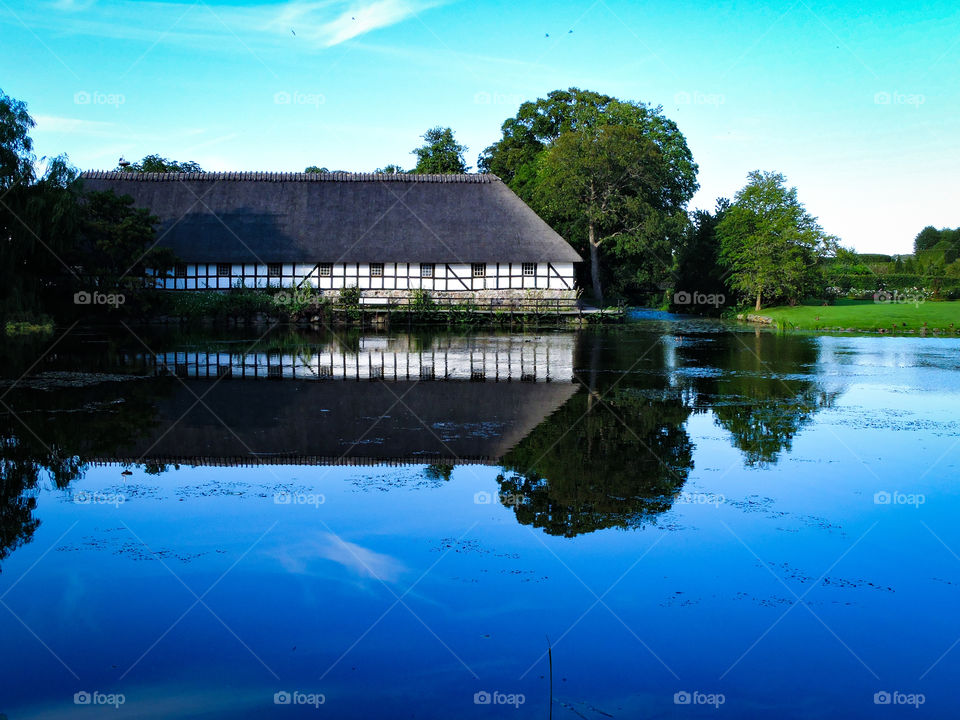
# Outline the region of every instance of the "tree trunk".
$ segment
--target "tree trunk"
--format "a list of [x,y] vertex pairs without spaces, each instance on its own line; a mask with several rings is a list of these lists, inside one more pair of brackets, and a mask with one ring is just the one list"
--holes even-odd
[[591,278],[594,297],[598,306],[603,307],[603,297],[599,272],[599,246],[596,240],[596,230],[594,224],[591,222],[588,229],[588,241],[590,253],[591,273]]
[[755,311],[757,311],[761,310],[761,301],[762,291],[758,291],[756,301],[755,307]]

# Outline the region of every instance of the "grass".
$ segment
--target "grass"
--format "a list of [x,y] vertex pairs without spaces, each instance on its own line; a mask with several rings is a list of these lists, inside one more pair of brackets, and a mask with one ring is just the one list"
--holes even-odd
[[954,334],[960,331],[960,301],[905,303],[887,303],[853,300],[840,300],[831,306],[813,305],[784,306],[765,309],[758,312],[748,310],[748,314],[770,318],[778,327],[785,329],[877,331],[905,334],[935,331]]

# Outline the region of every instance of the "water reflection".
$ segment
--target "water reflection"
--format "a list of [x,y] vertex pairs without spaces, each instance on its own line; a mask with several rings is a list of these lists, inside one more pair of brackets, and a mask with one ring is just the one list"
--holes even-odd
[[[74,337],[63,342],[19,382],[7,381],[0,421],[0,560],[29,539],[36,528],[34,493],[43,481],[64,489],[92,463],[137,464],[156,474],[176,465],[349,464],[416,464],[441,483],[457,463],[500,465],[501,498],[514,509],[518,521],[557,535],[571,536],[608,527],[635,528],[669,509],[693,469],[694,447],[684,427],[691,413],[709,412],[750,464],[774,463],[816,411],[832,405],[839,391],[826,389],[815,372],[819,346],[809,338],[771,334],[668,333],[635,329],[624,331],[515,335],[410,334],[382,336],[271,335],[261,342],[227,337]],[[15,378],[28,368],[32,353],[19,346],[2,357],[4,375]]]

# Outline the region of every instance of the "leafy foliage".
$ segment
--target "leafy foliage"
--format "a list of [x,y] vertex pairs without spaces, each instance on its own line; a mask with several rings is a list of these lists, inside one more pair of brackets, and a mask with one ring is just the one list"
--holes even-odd
[[459,174],[467,172],[468,168],[464,158],[464,154],[468,148],[460,144],[456,140],[452,129],[438,126],[429,130],[422,136],[425,144],[411,152],[418,157],[414,173],[423,174]]
[[838,240],[826,234],[797,198],[796,188],[788,188],[783,174],[758,171],[748,173],[749,183],[737,193],[733,203],[717,226],[717,232],[721,242],[721,261],[730,271],[730,285],[743,296],[755,300],[755,309],[760,310],[763,300],[785,300],[794,303],[816,287],[819,279],[818,263],[825,257],[836,252]]
[[200,173],[204,172],[200,165],[193,161],[177,161],[168,159],[156,154],[146,155],[140,162],[135,163],[118,165],[117,170],[127,172],[139,172],[144,173],[148,172],[161,173]]

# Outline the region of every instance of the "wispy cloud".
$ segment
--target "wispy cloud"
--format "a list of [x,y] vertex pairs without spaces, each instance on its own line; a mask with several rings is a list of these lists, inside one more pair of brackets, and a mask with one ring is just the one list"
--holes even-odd
[[66,117],[43,115],[35,115],[36,130],[45,132],[79,134],[99,136],[109,136],[115,129],[114,123]]
[[292,0],[282,3],[250,5],[212,5],[200,0],[195,4],[162,0],[133,3],[116,0],[52,0],[44,5],[38,3],[32,10],[21,13],[31,27],[45,27],[63,32],[121,39],[154,40],[161,34],[164,41],[206,47],[217,47],[224,34],[236,36],[246,42],[261,44],[298,42],[321,48],[335,46],[368,33],[403,22],[426,10],[444,4],[451,0]]

